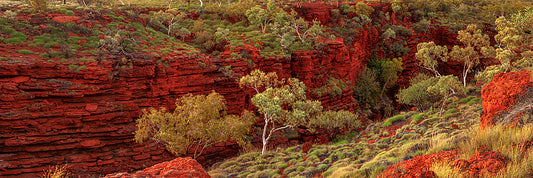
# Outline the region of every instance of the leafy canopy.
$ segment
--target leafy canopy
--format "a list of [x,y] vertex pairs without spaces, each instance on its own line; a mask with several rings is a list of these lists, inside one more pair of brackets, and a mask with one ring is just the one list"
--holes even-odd
[[442,62],[447,62],[448,56],[448,50],[445,46],[441,46],[437,45],[433,42],[422,42],[424,43],[419,43],[417,46],[417,52],[415,55],[416,57],[419,61],[419,66],[420,66],[434,73],[436,77],[437,76],[440,77],[441,75],[437,70],[437,68],[439,60],[444,61]]
[[216,143],[232,140],[237,140],[238,144],[242,146],[246,144],[244,139],[250,130],[250,126],[254,123],[255,117],[252,112],[246,111],[240,116],[230,115],[226,115],[225,110],[227,109],[223,96],[213,91],[210,95],[196,95],[188,94],[177,100],[175,112],[167,112],[166,108],[159,109],[152,108],[143,111],[143,115],[136,121],[138,129],[135,133],[135,138],[136,142],[142,143],[150,139],[158,142],[162,142],[169,151],[177,155],[189,154],[190,149],[194,149],[194,158],[199,157],[205,148]]

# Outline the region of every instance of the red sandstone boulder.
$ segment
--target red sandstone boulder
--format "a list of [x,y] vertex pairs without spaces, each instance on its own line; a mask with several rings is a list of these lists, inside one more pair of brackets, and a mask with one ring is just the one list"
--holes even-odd
[[501,73],[494,76],[493,80],[486,85],[482,90],[481,95],[484,112],[481,118],[481,127],[491,126],[498,122],[504,122],[504,124],[509,124],[513,122],[513,117],[519,116],[521,112],[532,109],[533,97],[532,98],[533,88],[533,83],[530,71],[523,71],[519,72],[515,72]]
[[484,152],[480,152],[471,157],[468,161],[467,174],[470,177],[488,177],[497,173],[503,168],[505,168],[507,160],[507,159],[497,152],[485,151]]
[[307,153],[312,147],[312,143],[310,142],[305,142],[302,146],[302,151],[303,153]]
[[458,150],[451,150],[449,151],[444,151],[427,155],[422,156],[418,156],[410,160],[401,162],[390,166],[379,175],[378,178],[389,178],[393,177],[398,178],[424,177],[435,177],[435,174],[430,170],[431,166],[435,163],[446,161],[451,161],[457,156]]
[[143,177],[169,177],[192,178],[208,178],[210,177],[205,170],[196,160],[189,158],[176,158],[174,160],[157,164],[153,166],[137,172],[133,174],[125,173],[119,173],[111,174],[104,176],[107,178],[120,178]]
[[56,22],[63,23],[75,22],[79,20],[81,18],[77,16],[57,16],[51,19]]
[[481,177],[494,175],[506,167],[507,159],[497,152],[487,151],[479,152],[470,158],[468,161],[463,159],[454,160],[458,152],[457,150],[452,150],[450,151],[444,151],[422,156],[418,156],[410,160],[401,162],[394,165],[390,166],[377,177],[381,178],[390,177],[406,178],[417,177],[436,177],[435,173],[431,170],[432,164],[443,162],[451,162],[454,167],[463,170],[468,177]]

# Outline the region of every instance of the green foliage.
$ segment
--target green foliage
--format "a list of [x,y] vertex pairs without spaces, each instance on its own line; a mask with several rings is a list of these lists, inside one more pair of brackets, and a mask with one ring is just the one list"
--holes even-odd
[[466,91],[465,90],[465,89],[461,84],[456,76],[451,75],[447,75],[439,78],[438,81],[431,86],[427,88],[427,92],[433,93],[442,96],[441,100],[442,100],[441,110],[439,115],[442,114],[443,109],[446,102],[452,95],[464,95]]
[[364,70],[360,72],[359,76],[358,81],[354,87],[353,88],[354,93],[355,97],[360,105],[364,108],[366,109],[376,106],[380,98],[381,85],[380,84],[377,80],[378,75],[376,71],[372,69],[368,68],[365,68]]
[[488,35],[482,33],[481,29],[478,29],[476,25],[471,24],[464,30],[459,31],[458,34],[457,39],[464,44],[464,47],[454,46],[451,52],[449,53],[453,60],[463,62],[464,65],[462,74],[463,76],[463,86],[466,87],[466,79],[469,72],[480,63],[479,59],[486,55],[490,55],[491,48],[489,39]]
[[335,97],[341,95],[342,95],[343,89],[346,89],[348,86],[349,82],[345,82],[344,80],[335,78],[334,77],[330,77],[327,82],[327,84],[321,87],[313,89],[317,94],[317,95],[322,96],[327,93],[331,97]]
[[405,120],[405,116],[403,115],[396,115],[398,116],[391,117],[385,121],[383,122],[382,127],[384,127],[391,126],[394,122],[401,121]]
[[217,42],[221,42],[223,40],[229,40],[228,38],[230,33],[229,29],[225,28],[220,28],[220,27],[216,30],[215,34],[214,34],[217,41]]
[[321,25],[319,21],[313,19],[313,25],[309,28],[309,23],[302,18],[297,18],[297,15],[295,11],[293,11],[289,14],[283,11],[277,13],[274,21],[271,27],[272,34],[277,38],[277,40],[281,46],[282,52],[286,52],[284,49],[290,48],[289,52],[293,52],[297,50],[309,50],[313,48],[313,44],[317,41],[318,37],[324,34],[325,27]]
[[427,92],[428,88],[434,85],[438,81],[438,77],[430,77],[423,75],[418,76],[420,77],[415,77],[415,80],[411,80],[411,84],[408,88],[404,89],[400,89],[399,93],[397,94],[398,102],[415,106],[421,109],[425,109],[433,105],[441,96],[437,93]]
[[420,114],[416,114],[412,116],[411,119],[412,121],[417,122],[421,120],[422,120],[422,115]]
[[381,97],[385,91],[386,90],[391,87],[395,84],[399,76],[397,75],[403,70],[402,65],[402,63],[401,58],[393,58],[395,59],[390,59],[382,61],[381,64],[380,78],[383,82],[383,88],[381,91]]
[[27,40],[27,39],[26,35],[20,32],[19,32],[12,28],[8,26],[2,26],[4,27],[0,27],[0,31],[3,33],[7,34],[10,38],[7,38],[3,39],[4,42],[12,45],[17,45]]
[[326,111],[322,112],[315,116],[316,118],[311,119],[307,124],[307,128],[309,128],[311,132],[324,131],[321,133],[326,133],[331,138],[335,137],[336,135],[341,134],[345,131],[350,132],[361,127],[362,125],[361,121],[358,118],[358,116],[348,111],[343,110],[335,111]]
[[260,25],[262,34],[263,33],[265,33],[268,25],[274,20],[275,20],[275,16],[276,14],[281,12],[282,10],[278,7],[276,5],[274,0],[269,0],[267,4],[267,8],[263,9],[261,6],[257,5],[251,8],[245,12],[245,16],[247,17],[249,22],[253,25],[256,24]]
[[107,35],[104,36],[104,39],[100,39],[99,44],[99,48],[97,48],[101,51],[107,51],[111,53],[128,55],[137,48],[137,42],[132,38],[125,38],[117,32],[117,33],[113,34],[113,36]]
[[532,70],[533,68],[533,51],[525,51],[521,53],[521,56],[522,58],[513,63],[513,66],[512,71],[530,70]]
[[63,9],[58,10],[63,14],[71,16],[75,14],[74,13],[72,10]]
[[513,25],[515,27],[519,29],[522,34],[525,33],[529,33],[533,32],[533,8],[531,7],[527,7],[523,10],[519,11],[516,13],[512,14],[509,20]]
[[520,44],[522,39],[520,31],[510,22],[503,16],[502,16],[495,20],[496,27],[497,32],[498,30],[498,34],[494,36],[495,41],[498,42],[501,48],[510,49],[508,50],[516,49]]
[[430,23],[429,21],[425,19],[421,19],[420,21],[413,26],[413,30],[416,32],[426,32],[430,27]]
[[151,11],[150,14],[141,14],[140,17],[143,18],[148,26],[165,33],[170,36],[178,36],[183,38],[190,35],[190,32],[185,28],[184,22],[186,15],[187,14],[179,12],[175,9],[169,9],[165,11],[161,10],[157,12]]
[[382,35],[383,40],[387,40],[396,38],[396,33],[392,28],[388,28]]
[[34,9],[33,10],[40,12],[47,10],[47,1],[45,0],[29,0],[29,2],[30,6]]
[[409,28],[406,27],[402,25],[395,25],[391,27],[395,32],[397,37],[408,38],[413,35],[413,31]]
[[224,8],[223,11],[223,16],[228,18],[240,20],[243,20],[247,11],[256,5],[254,1],[250,0],[239,0],[238,2],[233,4],[229,7]]
[[81,70],[87,69],[86,68],[86,66],[79,66],[74,64],[70,64],[69,66],[68,64],[68,69],[72,71],[79,72]]
[[207,147],[219,142],[230,140],[237,140],[240,146],[245,144],[244,138],[250,130],[250,126],[255,122],[255,117],[251,112],[245,111],[241,116],[229,115],[225,114],[226,106],[223,96],[213,91],[210,95],[185,95],[176,102],[176,108],[174,112],[167,112],[165,108],[158,110],[153,108],[143,111],[143,115],[136,121],[138,129],[135,133],[135,140],[140,143],[150,139],[164,143],[167,149],[173,153],[179,155],[188,153],[189,149],[194,147],[194,158],[197,158],[203,151]]
[[35,52],[28,50],[17,50],[16,52],[20,54],[32,54]]
[[441,46],[437,45],[433,42],[422,42],[424,43],[419,43],[417,46],[417,52],[415,55],[416,57],[419,61],[419,66],[424,68],[436,74],[434,75],[440,77],[441,75],[437,70],[438,60],[440,60],[444,62],[446,62],[448,58],[448,50],[445,46]]
[[[313,114],[321,111],[322,107],[319,101],[313,101],[307,100],[305,95],[307,87],[297,79],[293,78],[288,79],[288,81],[278,80],[278,77],[276,73],[270,73],[266,74],[259,70],[253,70],[250,74],[245,76],[240,79],[239,84],[240,87],[247,87],[253,89],[256,93],[251,99],[252,103],[258,108],[258,112],[263,115],[263,119],[265,123],[263,130],[262,140],[263,146],[262,153],[266,152],[266,146],[273,133],[279,130],[306,125]],[[278,124],[278,127],[277,127],[273,124]],[[286,109],[287,105],[290,109]]]
[[370,17],[370,16],[374,11],[373,7],[367,6],[365,2],[359,1],[355,6],[355,12],[357,15],[362,16]]

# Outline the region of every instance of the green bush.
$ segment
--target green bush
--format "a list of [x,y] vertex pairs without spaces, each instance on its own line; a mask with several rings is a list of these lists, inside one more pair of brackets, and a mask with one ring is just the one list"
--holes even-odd
[[376,71],[368,68],[365,68],[364,70],[360,72],[358,81],[356,84],[353,88],[355,98],[360,105],[365,109],[367,109],[376,106],[380,98],[381,87],[379,82],[377,80],[377,75],[378,75]]
[[16,45],[20,44],[25,41],[27,40],[27,39],[26,35],[13,29],[14,28],[6,27],[1,27],[1,32],[4,33],[8,34],[10,38],[7,38],[3,39],[4,42],[9,44]]
[[411,86],[405,89],[401,89],[397,95],[399,102],[405,104],[414,105],[420,109],[424,109],[428,108],[440,100],[441,97],[439,95],[427,91],[429,87],[433,86],[439,79],[436,77],[431,77],[420,75],[411,80]]
[[72,16],[73,14],[74,16],[74,12],[71,10],[63,9],[58,10],[63,14]]
[[421,120],[422,118],[423,117],[419,114],[416,114],[412,116],[411,119],[412,121],[417,122]]
[[298,167],[297,167],[296,171],[301,172],[305,170],[305,167],[301,166],[300,166]]
[[483,100],[479,97],[475,97],[473,98],[465,104],[469,106],[471,105],[476,104],[483,102],[481,101]]

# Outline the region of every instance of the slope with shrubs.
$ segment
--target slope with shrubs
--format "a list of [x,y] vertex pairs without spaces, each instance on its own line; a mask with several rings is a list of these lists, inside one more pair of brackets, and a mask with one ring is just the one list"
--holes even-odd
[[302,153],[302,146],[297,146],[270,151],[262,155],[258,152],[250,152],[244,153],[240,156],[215,165],[208,170],[209,174],[214,177],[259,177],[266,176],[279,177],[285,175],[289,177],[301,176],[308,177],[320,175],[327,177],[338,177],[342,176],[355,177],[374,177],[380,174],[384,169],[393,164],[418,156],[456,148],[458,144],[467,139],[471,125],[478,125],[482,109],[480,97],[473,95],[449,102],[443,116],[439,116],[439,109],[431,109],[423,112],[417,111],[403,112],[399,115],[390,118],[383,122],[371,124],[363,132],[352,135],[348,138],[344,137],[329,145],[315,145],[306,153]]

